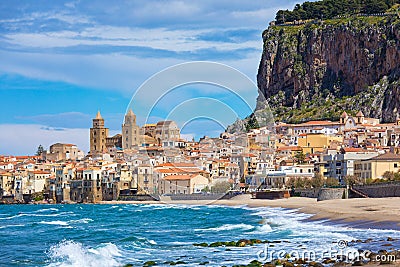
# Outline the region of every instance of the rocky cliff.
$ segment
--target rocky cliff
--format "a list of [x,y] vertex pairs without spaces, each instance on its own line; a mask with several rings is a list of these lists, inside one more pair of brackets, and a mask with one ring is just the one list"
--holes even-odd
[[362,110],[366,116],[379,118],[384,122],[394,121],[400,113],[400,20],[396,14],[388,16],[352,17],[313,22],[309,22],[301,25],[271,26],[263,33],[264,47],[257,78],[259,88],[267,100],[277,120],[292,122],[298,122],[313,119],[338,119],[343,109],[351,114],[357,111]]

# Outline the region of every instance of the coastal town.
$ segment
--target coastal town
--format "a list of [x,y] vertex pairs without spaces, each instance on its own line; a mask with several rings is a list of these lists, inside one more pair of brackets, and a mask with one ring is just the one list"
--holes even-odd
[[[250,129],[246,132],[231,133],[225,132],[215,138],[205,136],[198,141],[181,139],[178,123],[170,120],[139,126],[136,121],[136,115],[130,109],[125,116],[120,135],[109,136],[109,130],[99,111],[95,117],[90,132],[90,150],[87,155],[74,144],[54,143],[47,149],[42,149],[34,156],[0,156],[0,193],[2,203],[28,203],[34,201],[44,201],[48,203],[97,203],[101,201],[122,200],[159,200],[163,197],[178,198],[184,196],[206,196],[237,192],[255,192],[261,190],[269,190],[298,189],[297,193],[304,189],[310,189],[324,187],[342,187],[352,185],[368,185],[385,184],[399,180],[400,160],[400,118],[393,123],[382,123],[377,119],[365,117],[361,111],[354,115],[343,112],[339,121],[310,121],[298,124],[274,123],[273,127],[265,127]],[[369,197],[355,189],[352,191],[360,197]]]

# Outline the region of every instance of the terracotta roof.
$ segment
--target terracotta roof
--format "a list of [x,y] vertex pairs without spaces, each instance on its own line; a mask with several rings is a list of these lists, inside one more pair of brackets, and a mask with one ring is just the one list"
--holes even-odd
[[292,150],[297,151],[302,150],[302,148],[298,146],[281,146],[283,147],[279,147],[278,146],[277,151],[286,150]]
[[195,164],[191,163],[182,163],[184,162],[175,163],[167,162],[169,163],[164,163],[157,166],[155,167],[190,167],[197,168],[197,166]]
[[332,121],[310,121],[306,122],[299,125],[329,125],[333,123]]
[[351,147],[347,147],[343,149],[345,150],[343,151],[348,152],[360,152],[365,151],[361,148],[355,148]]
[[400,156],[399,154],[387,153],[385,154],[384,154],[377,156],[373,158],[372,159],[372,160],[385,161],[389,161],[391,160],[396,161],[400,161]]
[[163,173],[174,173],[174,171],[170,169],[157,169],[156,172]]
[[356,114],[356,117],[364,117],[364,115],[361,110]]
[[170,175],[163,178],[165,180],[170,180],[168,181],[175,180],[189,180],[194,178],[198,175]]
[[50,172],[43,171],[39,170],[35,171],[32,172],[35,174],[50,174]]

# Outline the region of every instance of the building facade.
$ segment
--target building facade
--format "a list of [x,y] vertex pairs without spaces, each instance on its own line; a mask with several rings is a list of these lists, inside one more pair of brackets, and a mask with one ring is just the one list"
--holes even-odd
[[91,156],[103,153],[107,151],[106,140],[108,136],[109,132],[109,128],[105,128],[104,121],[100,113],[100,111],[98,111],[98,112],[95,119],[93,119],[93,125],[91,129],[90,127],[90,152]]
[[156,128],[155,134],[157,135],[155,137],[160,145],[163,141],[170,140],[175,140],[180,139],[180,131],[177,125],[174,121],[161,121],[157,123]]
[[122,148],[125,149],[131,149],[137,146],[141,145],[140,136],[140,129],[138,125],[136,123],[136,116],[133,112],[132,110],[129,110],[127,114],[125,116],[124,123],[122,126]]
[[54,161],[69,160],[76,160],[80,157],[78,153],[79,151],[77,146],[73,144],[67,144],[57,143],[50,146],[50,150],[49,153],[45,153],[45,156],[46,160]]

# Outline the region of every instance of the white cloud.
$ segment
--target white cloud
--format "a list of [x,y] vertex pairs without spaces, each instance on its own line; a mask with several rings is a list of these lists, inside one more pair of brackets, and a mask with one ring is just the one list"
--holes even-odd
[[183,139],[187,141],[192,141],[193,137],[194,139],[196,135],[195,133],[189,133],[185,134],[181,134],[181,139]]
[[143,47],[174,52],[193,52],[204,49],[214,49],[218,51],[232,51],[240,49],[258,49],[261,45],[261,40],[250,40],[243,42],[223,42],[198,40],[197,36],[215,32],[215,29],[201,30],[170,30],[163,28],[150,29],[142,28],[112,27],[113,26],[98,26],[85,29],[79,32],[73,31],[40,32],[36,33],[11,33],[4,36],[9,44],[14,46],[25,47],[26,49],[39,48],[43,49],[56,48],[64,48],[82,45],[91,46],[99,46],[136,47]]
[[127,55],[114,54],[85,56],[86,55],[65,55],[61,54],[9,52],[0,50],[0,72],[7,73],[13,73],[32,78],[53,81],[61,81],[81,86],[112,90],[118,90],[127,93],[129,97],[135,91],[137,87],[155,72],[162,70],[162,69],[180,62],[179,60],[168,58],[150,58],[146,60]]
[[38,146],[41,144],[47,149],[53,144],[58,142],[75,144],[83,151],[87,152],[89,147],[89,129],[75,128],[77,129],[64,129],[50,128],[44,125],[32,124],[0,124],[0,139],[2,141],[0,145],[0,154],[7,155],[33,155],[36,151]]

